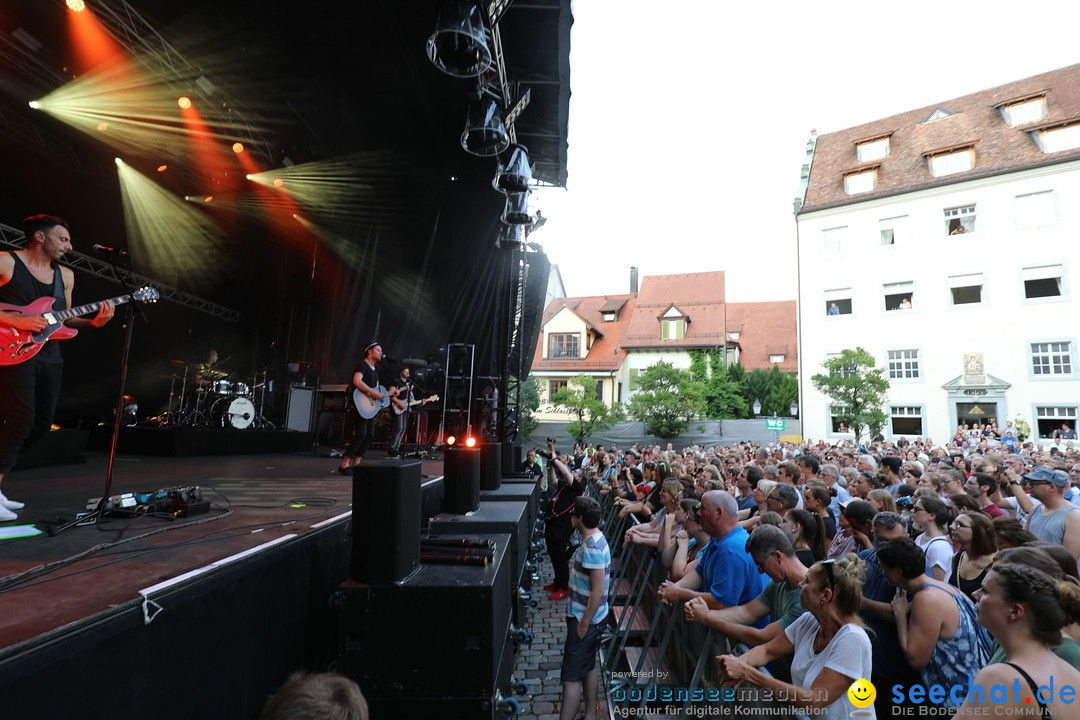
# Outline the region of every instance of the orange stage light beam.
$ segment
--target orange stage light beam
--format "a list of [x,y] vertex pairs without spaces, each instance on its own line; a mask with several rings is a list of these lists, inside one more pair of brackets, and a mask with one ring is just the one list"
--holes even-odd
[[76,66],[81,72],[85,72],[106,62],[125,57],[125,53],[121,45],[115,41],[96,19],[91,11],[84,6],[83,10],[70,9],[68,13],[68,27],[72,48],[75,54]]

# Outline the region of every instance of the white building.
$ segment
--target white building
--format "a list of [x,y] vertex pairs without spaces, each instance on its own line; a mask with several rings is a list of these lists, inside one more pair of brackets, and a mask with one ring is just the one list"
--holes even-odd
[[817,138],[808,145],[809,171],[801,207],[797,207],[799,281],[799,356],[804,432],[809,437],[841,438],[829,400],[814,388],[810,378],[830,355],[859,345],[874,354],[890,381],[885,437],[929,437],[944,444],[960,423],[1015,420],[1019,414],[1044,439],[1066,422],[1075,429],[1080,407],[1080,372],[1077,349],[1080,336],[1080,303],[1072,295],[1073,276],[1080,271],[1080,65],[1076,65]]

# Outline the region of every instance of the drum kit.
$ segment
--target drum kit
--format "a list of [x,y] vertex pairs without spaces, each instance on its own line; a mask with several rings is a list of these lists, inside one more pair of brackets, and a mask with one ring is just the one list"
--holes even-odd
[[173,373],[158,376],[170,380],[168,411],[147,420],[148,425],[163,427],[232,428],[237,430],[256,429],[272,429],[276,426],[264,417],[262,412],[269,387],[268,371],[264,371],[255,375],[250,383],[232,377],[230,373],[212,366],[172,359]]

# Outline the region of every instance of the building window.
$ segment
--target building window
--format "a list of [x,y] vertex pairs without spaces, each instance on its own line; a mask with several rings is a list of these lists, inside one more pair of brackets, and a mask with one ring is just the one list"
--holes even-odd
[[883,158],[889,155],[890,151],[890,137],[885,137],[856,143],[857,161],[861,163],[869,162]]
[[1022,279],[1024,283],[1024,295],[1026,299],[1053,298],[1063,296],[1062,285],[1063,274],[1061,265],[1053,265],[1031,268],[1023,268],[1022,273]]
[[1045,96],[1042,96],[1004,105],[1001,109],[1004,119],[1009,126],[1015,126],[1039,120],[1047,116],[1047,102]]
[[849,434],[853,433],[849,420],[845,419],[849,411],[849,407],[842,405],[832,405],[829,409],[829,417],[831,432],[834,434]]
[[633,392],[637,390],[639,386],[640,369],[636,368],[629,369],[629,392]]
[[580,345],[580,336],[576,333],[553,334],[549,334],[549,358],[576,358],[580,357],[579,351]]
[[596,384],[595,393],[595,399],[599,402],[604,402],[604,395],[603,391],[604,385],[604,380],[598,380]]
[[935,177],[941,177],[973,169],[975,165],[975,153],[973,148],[966,148],[961,150],[933,155],[929,156],[929,165],[931,174]]
[[896,244],[897,240],[901,242],[906,242],[908,237],[907,228],[908,219],[906,215],[897,217],[887,218],[879,221],[879,232],[880,244],[883,246],[891,246]]
[[871,191],[876,187],[876,182],[877,168],[872,169],[859,172],[851,173],[844,175],[844,182],[845,192],[850,195]]
[[921,406],[890,406],[890,423],[892,436],[919,436],[923,435],[923,412]]
[[983,273],[950,276],[948,280],[952,305],[963,305],[978,304],[982,303],[983,281]]
[[914,283],[909,281],[908,282],[892,283],[887,283],[883,285],[885,311],[900,311],[913,309],[914,295]]
[[676,318],[672,319],[661,319],[661,340],[682,340],[685,336],[685,327],[686,323],[684,318]]
[[1043,152],[1048,154],[1073,149],[1080,147],[1080,123],[1068,126],[1045,130],[1035,133],[1037,143]]
[[827,316],[851,315],[852,311],[852,288],[843,288],[841,289],[826,290],[824,294],[825,306],[825,311]]
[[1049,377],[1060,378],[1072,376],[1073,361],[1071,356],[1072,348],[1072,343],[1068,341],[1060,341],[1058,342],[1035,342],[1030,344],[1030,352],[1032,372],[1033,376],[1043,378]]
[[826,254],[839,254],[843,251],[846,241],[848,230],[846,225],[841,227],[831,228],[822,230],[823,249]]
[[615,322],[617,318],[616,312],[602,312],[602,322]]
[[550,401],[559,390],[567,385],[567,380],[549,380],[548,385],[548,400]]
[[920,379],[920,372],[919,349],[904,349],[887,351],[887,369],[889,378],[899,380]]
[[782,354],[769,354],[769,362],[775,364],[782,364],[785,360],[786,355]]
[[1019,229],[1030,228],[1036,228],[1057,223],[1057,213],[1054,194],[1053,190],[1015,196],[1014,203],[1015,226]]
[[[830,374],[834,377],[846,378],[854,375],[857,368],[850,366],[840,366],[830,367]],[[841,353],[828,353],[825,359],[830,360],[839,357]]]
[[947,234],[952,235],[974,232],[976,229],[976,205],[969,205],[958,207],[945,209],[944,214],[946,230]]
[[1036,406],[1036,431],[1039,439],[1053,439],[1055,432],[1061,430],[1062,424],[1067,424],[1073,429],[1077,429],[1078,407],[1074,406]]

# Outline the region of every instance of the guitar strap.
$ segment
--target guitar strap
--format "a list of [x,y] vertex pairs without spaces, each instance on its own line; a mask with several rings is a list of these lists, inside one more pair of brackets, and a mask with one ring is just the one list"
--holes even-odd
[[53,262],[54,273],[53,290],[53,309],[57,311],[57,302],[61,303],[59,309],[66,309],[66,301],[63,284],[62,275],[59,264]]

